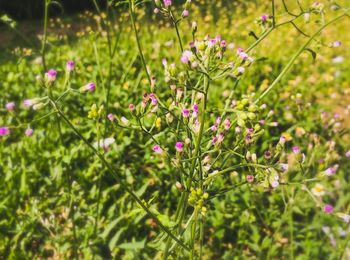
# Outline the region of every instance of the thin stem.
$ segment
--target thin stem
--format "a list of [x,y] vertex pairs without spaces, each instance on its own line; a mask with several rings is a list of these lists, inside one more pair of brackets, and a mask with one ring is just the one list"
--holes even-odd
[[46,52],[47,32],[48,13],[48,9],[50,2],[50,0],[44,0],[44,27],[42,43],[41,55],[43,64],[44,71],[48,70],[47,69],[46,64],[46,60],[45,56]]
[[89,148],[100,160],[103,165],[111,174],[121,185],[121,186],[136,202],[148,215],[156,221],[161,230],[162,230],[174,240],[182,247],[187,251],[191,249],[180,240],[166,227],[162,223],[158,218],[142,201],[127,185],[123,179],[123,176],[120,175],[119,171],[115,170],[106,160],[102,154],[84,137],[82,135],[70,121],[65,115],[62,111],[57,105],[54,100],[50,99],[52,105],[57,112],[78,137],[86,144]]
[[318,34],[326,28],[326,27],[340,19],[346,16],[346,12],[325,24],[314,33],[308,40],[297,52],[288,63],[282,71],[269,87],[263,92],[255,102],[255,104],[259,103],[277,84],[282,78],[289,70],[293,65],[295,61],[305,49]]
[[138,31],[136,27],[134,15],[133,6],[132,0],[129,0],[129,9],[131,20],[135,35],[138,48],[139,53],[141,58],[142,63],[148,79],[150,86],[151,84],[151,78],[148,71],[146,64],[146,63],[142,50],[139,37],[138,35]]

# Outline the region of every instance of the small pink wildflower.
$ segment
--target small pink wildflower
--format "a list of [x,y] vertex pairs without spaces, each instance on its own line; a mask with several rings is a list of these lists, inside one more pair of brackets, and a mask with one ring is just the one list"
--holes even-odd
[[350,150],[348,150],[345,154],[346,157],[349,158],[350,158]]
[[298,154],[300,153],[300,148],[297,146],[293,146],[292,149],[293,153]]
[[15,102],[10,102],[5,105],[6,109],[10,112],[14,111],[16,104],[15,106]]
[[263,15],[261,16],[261,20],[264,24],[267,20],[268,18],[268,15]]
[[188,118],[190,114],[190,110],[188,109],[183,109],[182,111],[182,115],[184,118]]
[[182,54],[181,58],[181,62],[184,64],[188,64],[190,60],[191,55],[192,57],[192,52],[187,50],[185,50]]
[[0,127],[0,136],[5,136],[10,134],[10,129],[7,127]]
[[339,165],[335,165],[333,166],[332,166],[326,169],[325,171],[325,175],[329,176],[333,175],[337,172]]
[[34,131],[32,128],[28,128],[25,130],[25,134],[27,137],[31,137],[33,135]]
[[129,103],[129,109],[131,112],[135,110],[135,105],[131,103],[130,105]]
[[89,83],[84,86],[80,88],[80,92],[91,92],[95,91],[96,87],[96,85],[92,82]]
[[112,122],[114,121],[115,117],[112,113],[109,113],[107,116],[108,120]]
[[327,204],[323,207],[323,211],[328,214],[332,213],[333,211],[333,206],[329,204]]
[[182,152],[183,150],[184,144],[182,142],[178,142],[175,144],[175,148],[177,152]]
[[247,175],[246,177],[246,181],[249,183],[253,183],[254,181],[254,176],[252,175]]
[[182,17],[183,17],[185,18],[189,16],[189,11],[185,9],[182,13]]
[[66,62],[66,69],[68,72],[72,72],[74,69],[74,61],[70,60]]
[[224,127],[225,130],[229,130],[231,126],[231,122],[229,118],[226,118],[223,123]]
[[152,149],[155,153],[160,154],[164,153],[163,152],[163,149],[158,145],[154,145]]
[[57,72],[56,70],[52,69],[51,69],[46,73],[45,74],[45,75],[49,82],[52,82],[56,80]]
[[171,6],[172,4],[172,0],[164,0],[163,3],[164,1],[164,6],[167,7]]

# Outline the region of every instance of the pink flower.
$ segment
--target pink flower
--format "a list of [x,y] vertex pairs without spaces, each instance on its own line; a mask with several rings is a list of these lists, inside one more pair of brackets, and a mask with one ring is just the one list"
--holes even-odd
[[347,158],[350,158],[350,150],[346,152],[345,155]]
[[239,53],[239,57],[243,60],[247,60],[249,56],[248,55],[248,54],[242,51],[242,52]]
[[182,111],[182,115],[184,118],[188,118],[190,114],[190,110],[188,109],[183,109]]
[[163,3],[164,1],[164,6],[167,7],[171,6],[172,5],[172,1],[170,0],[164,0]]
[[152,11],[156,14],[158,14],[160,10],[158,9],[160,8],[156,8]]
[[175,148],[177,152],[182,152],[183,150],[184,144],[182,142],[178,142],[175,144]]
[[292,149],[293,153],[298,154],[300,153],[300,148],[297,146],[293,146]]
[[150,101],[151,99],[151,104],[152,106],[156,106],[158,103],[158,101],[154,93],[150,93],[149,95]]
[[79,89],[81,93],[86,92],[91,92],[95,91],[96,87],[96,85],[92,82],[89,83]]
[[56,80],[57,72],[56,70],[52,69],[51,69],[46,73],[45,74],[45,75],[49,82],[52,82]]
[[333,206],[329,204],[326,204],[323,208],[323,210],[324,212],[329,214],[333,212]]
[[0,127],[0,136],[5,136],[10,134],[10,129],[7,127]]
[[24,107],[29,108],[38,102],[37,101],[36,99],[27,99],[23,101],[23,103]]
[[199,109],[198,105],[195,103],[192,108],[194,112],[198,113]]
[[227,47],[226,46],[226,42],[227,41],[223,40],[220,42],[220,46],[223,48]]
[[28,128],[25,130],[25,134],[27,137],[31,137],[33,135],[34,131],[32,128]]
[[226,118],[223,123],[224,127],[225,130],[229,130],[229,129],[231,126],[231,122],[229,118]]
[[261,16],[261,20],[264,24],[267,20],[268,18],[268,15],[263,15]]
[[15,102],[10,102],[5,105],[6,109],[10,112],[14,111],[16,104],[15,106]]
[[135,110],[135,105],[131,103],[130,105],[129,103],[129,109],[131,112]]
[[254,176],[252,175],[248,175],[246,176],[246,180],[249,184],[250,183],[254,182]]
[[107,116],[108,120],[112,122],[114,121],[115,117],[112,113],[109,113]]
[[341,44],[341,41],[336,41],[332,43],[332,47],[336,48],[341,46],[342,42]]
[[189,12],[189,11],[185,9],[182,13],[182,17],[186,18],[187,16],[188,18]]
[[238,49],[237,47],[237,54],[239,54],[243,52],[243,49],[239,47]]
[[158,145],[154,145],[152,149],[155,153],[160,154],[164,153],[163,152],[163,149]]
[[66,62],[66,69],[68,72],[72,72],[74,69],[74,61],[70,60]]
[[335,174],[336,173],[339,166],[340,165],[336,165],[332,166],[326,169],[325,171],[325,175],[330,176]]
[[185,50],[182,54],[181,58],[181,62],[184,64],[188,64],[190,60],[191,55],[192,57],[192,52],[187,50]]

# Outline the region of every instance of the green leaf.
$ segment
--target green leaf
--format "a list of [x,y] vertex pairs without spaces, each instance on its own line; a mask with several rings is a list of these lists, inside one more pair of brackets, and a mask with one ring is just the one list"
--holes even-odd
[[108,238],[107,237],[115,226],[124,218],[124,215],[121,216],[109,223],[106,227],[104,231],[100,236],[104,239]]
[[111,251],[112,250],[113,250],[118,242],[122,233],[128,228],[124,227],[121,227],[123,228],[119,229],[110,241],[108,245]]
[[143,249],[145,247],[146,239],[146,237],[144,240],[140,241],[131,242],[127,243],[123,243],[117,246],[119,247],[119,248],[128,250],[133,249],[133,250],[138,249]]

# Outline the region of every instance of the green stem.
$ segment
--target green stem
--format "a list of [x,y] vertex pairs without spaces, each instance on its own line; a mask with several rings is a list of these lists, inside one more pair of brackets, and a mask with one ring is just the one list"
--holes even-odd
[[82,135],[70,121],[61,110],[57,105],[54,100],[50,99],[51,103],[53,107],[66,123],[73,131],[89,148],[99,159],[103,165],[120,184],[121,186],[136,202],[148,215],[156,221],[161,230],[162,230],[187,251],[190,251],[189,247],[180,240],[166,227],[162,223],[155,214],[151,212],[151,211],[142,201],[128,186],[123,179],[123,176],[120,175],[119,171],[115,170],[106,160],[102,154],[84,137]]
[[148,79],[150,86],[151,84],[151,78],[148,71],[146,64],[146,63],[142,50],[138,34],[138,31],[136,27],[134,15],[133,6],[132,0],[129,0],[129,9],[131,20],[135,35],[138,48],[139,53],[141,58],[142,63]]
[[43,66],[45,72],[47,70],[46,63],[46,57],[45,59],[46,49],[47,33],[47,29],[48,13],[48,9],[50,2],[50,0],[44,0],[44,28],[42,44],[41,54],[42,58]]
[[296,60],[316,36],[328,26],[331,24],[344,17],[348,15],[345,13],[333,19],[327,23],[325,24],[314,33],[308,40],[297,52],[288,63],[282,71],[269,87],[263,92],[255,102],[255,104],[259,103],[279,82],[283,77],[289,70],[293,65]]

